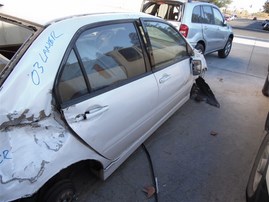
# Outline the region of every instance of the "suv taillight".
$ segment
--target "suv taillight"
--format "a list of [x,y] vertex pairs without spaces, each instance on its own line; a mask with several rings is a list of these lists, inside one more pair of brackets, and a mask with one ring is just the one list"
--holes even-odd
[[182,25],[181,23],[180,28],[179,30],[182,35],[186,38],[187,38],[188,33],[189,29],[187,25],[183,24]]

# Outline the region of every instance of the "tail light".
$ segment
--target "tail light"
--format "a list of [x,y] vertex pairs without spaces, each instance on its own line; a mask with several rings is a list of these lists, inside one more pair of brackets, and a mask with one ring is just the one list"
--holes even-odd
[[182,35],[186,38],[187,38],[188,33],[189,29],[187,25],[183,24],[182,25],[181,23],[180,28],[179,30]]

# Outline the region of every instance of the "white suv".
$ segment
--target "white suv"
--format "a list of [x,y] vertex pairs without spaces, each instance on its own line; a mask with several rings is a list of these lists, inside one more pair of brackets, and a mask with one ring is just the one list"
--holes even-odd
[[187,38],[191,45],[200,51],[205,54],[213,52],[218,51],[218,56],[222,58],[226,58],[229,54],[231,50],[233,38],[234,36],[231,28],[226,22],[223,16],[218,7],[214,5],[209,3],[199,2],[189,2],[177,0],[144,0],[144,3],[141,9],[144,12],[164,19],[168,21],[172,24]]

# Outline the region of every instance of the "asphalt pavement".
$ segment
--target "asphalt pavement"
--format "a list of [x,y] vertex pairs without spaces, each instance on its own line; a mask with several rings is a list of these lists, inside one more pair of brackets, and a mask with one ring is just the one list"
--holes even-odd
[[[240,35],[237,31],[230,55],[225,59],[218,58],[216,52],[206,56],[209,69],[204,78],[211,88],[220,104],[220,109],[206,103],[190,100],[156,131],[145,143],[150,154],[158,184],[158,202],[245,202],[245,190],[248,178],[256,153],[265,134],[264,127],[265,119],[269,109],[269,98],[263,96],[261,91],[265,80],[268,65],[269,51],[269,42],[265,35],[261,38],[251,34],[240,30]],[[125,201],[131,202],[156,201],[155,196],[148,197],[143,190],[154,185],[149,161],[144,149],[140,147],[105,181],[101,181],[86,170],[81,170],[76,182],[79,194],[77,201],[113,202]]]

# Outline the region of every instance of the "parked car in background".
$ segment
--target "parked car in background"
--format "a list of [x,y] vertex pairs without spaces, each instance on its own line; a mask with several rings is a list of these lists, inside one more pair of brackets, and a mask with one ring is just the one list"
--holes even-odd
[[191,45],[203,53],[206,54],[217,51],[219,57],[224,58],[228,56],[230,52],[232,47],[232,43],[234,35],[231,27],[227,23],[218,7],[212,4],[203,2],[189,2],[178,0],[144,0],[143,8],[142,6],[141,10],[145,13],[160,17],[166,20],[172,24],[187,38]]
[[247,202],[265,202],[269,201],[269,149],[269,112],[266,120],[265,127],[266,134],[261,144],[255,159],[249,178],[246,190],[246,198]]
[[234,20],[238,17],[237,16],[236,14],[232,14],[234,15],[229,15],[225,16],[225,20],[230,21]]
[[46,2],[0,0],[0,52],[1,56],[0,85],[0,200],[5,202],[31,196],[35,201],[72,201],[75,191],[72,181],[73,171],[82,166],[86,166],[102,179],[106,179],[163,123],[189,99],[191,90],[196,78],[206,70],[206,62],[203,55],[193,48],[174,26],[159,18],[140,12],[130,13],[118,8],[107,7],[99,1],[71,1],[61,5],[61,9],[53,9],[58,2]]
[[267,24],[266,22],[263,26],[263,30],[269,31],[269,21]]
[[267,25],[265,24],[269,24],[269,19],[267,19],[262,22],[262,26]]
[[[266,134],[261,144],[255,159],[249,178],[246,190],[246,198],[247,202],[265,202],[269,201],[269,111],[265,123],[265,128]],[[269,63],[268,65],[268,70],[264,85],[262,89],[262,91],[263,95],[269,97]]]

